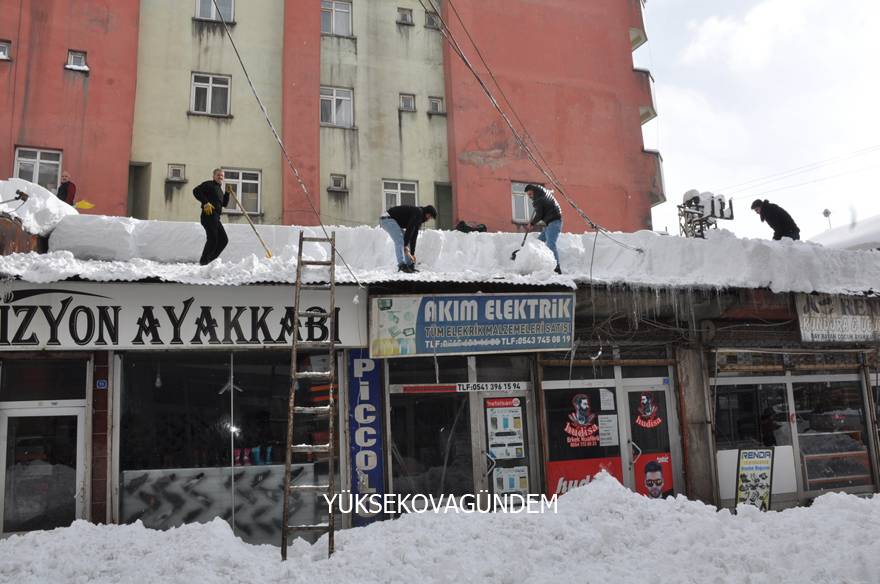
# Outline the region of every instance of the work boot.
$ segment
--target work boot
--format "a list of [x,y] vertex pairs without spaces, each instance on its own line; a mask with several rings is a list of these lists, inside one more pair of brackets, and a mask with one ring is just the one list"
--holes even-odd
[[404,263],[400,263],[398,266],[398,271],[400,272],[409,273],[411,272],[410,267],[408,264]]
[[561,269],[559,264],[557,264],[554,270],[556,274],[561,274]]

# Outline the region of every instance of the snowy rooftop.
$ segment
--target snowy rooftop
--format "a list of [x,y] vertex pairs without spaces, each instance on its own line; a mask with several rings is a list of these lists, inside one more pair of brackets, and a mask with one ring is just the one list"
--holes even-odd
[[[513,262],[510,255],[521,246],[523,235],[512,233],[465,233],[427,229],[418,236],[418,274],[399,274],[390,237],[379,227],[354,227],[327,227],[336,232],[337,248],[351,272],[337,260],[338,283],[406,281],[541,285],[618,284],[656,288],[768,288],[776,292],[818,292],[868,295],[880,289],[880,252],[830,249],[815,243],[738,238],[725,230],[711,231],[707,240],[680,238],[647,231],[611,234],[563,233],[558,243],[563,275],[553,273],[555,263],[548,249],[532,233]],[[197,222],[142,221],[130,218],[82,215],[60,201],[36,201],[33,194],[27,204],[45,211],[41,217],[27,215],[32,232],[50,232],[48,254],[16,254],[0,257],[0,274],[36,283],[47,283],[76,278],[93,281],[135,281],[148,279],[191,284],[238,285],[257,283],[292,283],[295,279],[298,234],[301,229],[312,235],[320,235],[320,227],[257,226],[260,234],[274,254],[269,259],[248,224],[225,225],[231,242],[219,259],[204,268],[197,263],[204,241],[204,231]],[[308,242],[304,251],[308,259],[327,259],[327,246]],[[308,268],[305,279],[314,281],[326,278],[326,268]]]
[[311,546],[297,539],[283,564],[277,547],[248,545],[235,537],[228,525],[219,518],[208,524],[192,524],[163,532],[146,529],[141,525],[93,525],[80,520],[68,528],[35,532],[0,540],[0,580],[25,584],[53,582],[224,584],[235,582],[370,583],[581,582],[632,584],[770,582],[776,584],[877,582],[880,564],[876,543],[880,537],[880,498],[862,499],[852,495],[828,494],[817,498],[811,507],[763,513],[753,507],[741,506],[737,515],[682,498],[654,500],[628,491],[606,475],[559,498],[557,514],[415,514],[337,533],[335,556],[326,560],[326,536]]
[[856,223],[828,230],[810,239],[824,246],[837,249],[860,250],[880,249],[880,215]]

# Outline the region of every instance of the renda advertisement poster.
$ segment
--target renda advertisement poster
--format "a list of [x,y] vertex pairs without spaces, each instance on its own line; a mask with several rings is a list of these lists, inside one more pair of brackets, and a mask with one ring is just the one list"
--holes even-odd
[[590,388],[586,389],[556,390],[546,393],[548,420],[548,449],[547,478],[548,494],[561,494],[572,488],[586,484],[598,473],[605,470],[622,482],[622,471],[617,420],[617,409],[612,390],[605,388]]

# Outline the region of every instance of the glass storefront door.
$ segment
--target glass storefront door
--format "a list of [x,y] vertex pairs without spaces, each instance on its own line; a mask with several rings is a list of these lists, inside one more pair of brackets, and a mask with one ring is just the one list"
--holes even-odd
[[68,526],[77,518],[82,517],[84,506],[84,407],[64,408],[28,408],[0,410],[0,494],[2,501],[0,508],[0,530],[4,534]]
[[669,410],[666,386],[626,387],[628,443],[630,447],[630,457],[628,463],[629,484],[636,492],[654,498],[664,498],[674,494]]

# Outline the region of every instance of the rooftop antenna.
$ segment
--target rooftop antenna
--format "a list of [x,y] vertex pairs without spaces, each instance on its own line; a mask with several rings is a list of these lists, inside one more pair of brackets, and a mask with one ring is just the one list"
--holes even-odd
[[832,225],[830,219],[831,211],[827,208],[822,211],[822,215],[827,219],[828,223],[829,230],[832,229]]

